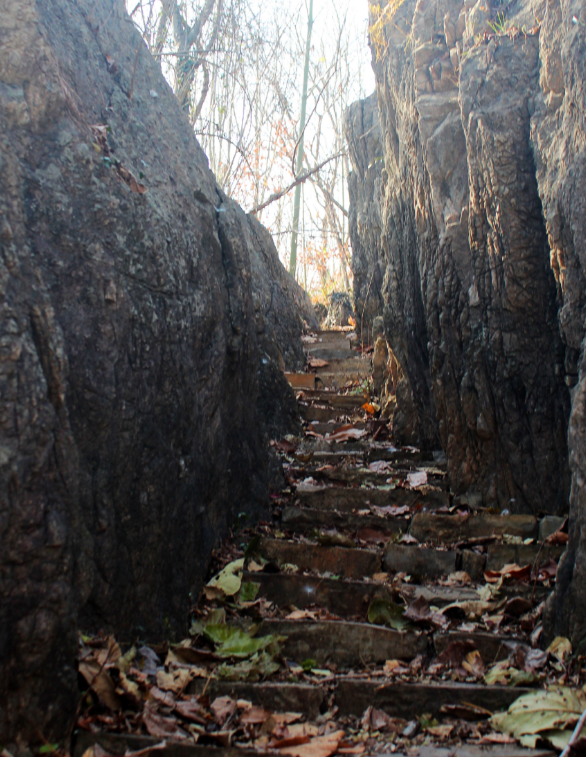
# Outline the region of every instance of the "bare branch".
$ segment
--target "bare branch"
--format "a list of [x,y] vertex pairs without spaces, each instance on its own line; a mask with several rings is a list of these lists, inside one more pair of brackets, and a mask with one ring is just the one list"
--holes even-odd
[[345,152],[341,152],[329,157],[317,166],[301,175],[285,189],[273,194],[264,202],[250,211],[251,214],[256,214],[271,204],[287,194],[298,185],[305,182],[309,178],[330,162],[342,156]]

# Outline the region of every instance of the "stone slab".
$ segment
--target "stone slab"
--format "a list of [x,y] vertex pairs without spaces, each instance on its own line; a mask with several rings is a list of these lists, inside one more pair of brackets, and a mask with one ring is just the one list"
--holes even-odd
[[315,487],[299,488],[296,493],[296,498],[301,504],[318,509],[336,510],[348,512],[357,509],[363,509],[370,504],[381,507],[406,505],[413,506],[420,504],[428,508],[441,507],[448,503],[449,497],[446,492],[433,489],[428,489],[423,491],[398,488],[388,490],[382,489],[373,489],[362,487],[325,487],[317,486]]
[[397,631],[389,628],[363,623],[339,621],[315,621],[270,619],[263,621],[257,635],[277,633],[286,636],[283,651],[285,657],[300,663],[308,659],[315,659],[319,667],[330,663],[342,668],[348,668],[376,663],[383,663],[391,658],[410,661],[419,654],[425,653],[427,649],[427,634],[408,631]]
[[315,386],[316,378],[314,373],[291,373],[285,372],[285,377],[289,383],[294,388],[304,388],[313,389]]
[[401,717],[411,720],[425,713],[437,716],[443,705],[466,702],[495,712],[506,709],[519,697],[532,689],[518,687],[514,688],[445,682],[434,684],[414,684],[398,682],[383,683],[379,680],[368,681],[349,677],[339,677],[334,696],[334,703],[339,709],[339,716],[361,716],[369,706],[381,709],[393,717]]
[[274,712],[300,712],[310,719],[314,719],[320,714],[320,710],[325,697],[325,690],[318,685],[286,683],[273,683],[265,681],[261,683],[233,682],[210,679],[196,679],[188,685],[188,694],[200,695],[204,689],[211,699],[222,696],[229,696],[235,699],[245,699]]
[[436,633],[433,638],[436,653],[439,655],[453,642],[469,641],[474,643],[486,666],[492,665],[495,662],[508,658],[509,651],[505,646],[505,642],[513,645],[521,643],[520,640],[509,637],[503,637],[495,634],[480,632],[465,632],[451,631],[448,633]]
[[486,566],[487,570],[500,570],[507,564],[515,563],[521,566],[529,564],[538,566],[547,563],[550,558],[557,561],[561,556],[565,550],[565,546],[543,546],[537,543],[529,545],[522,545],[497,543],[489,546],[487,552],[487,561]]
[[469,539],[481,537],[506,534],[523,538],[536,538],[538,534],[538,522],[535,517],[527,515],[511,515],[507,516],[488,514],[468,514],[462,515],[419,513],[414,516],[411,526],[410,533],[421,542],[431,542],[448,544]]
[[144,752],[145,756],[150,753],[156,757],[242,757],[243,754],[258,757],[263,753],[253,750],[246,750],[235,748],[195,744],[191,738],[184,742],[168,740],[162,746],[162,739],[149,736],[105,733],[92,733],[81,731],[74,737],[72,757],[82,757],[86,750],[98,744],[108,755],[123,755],[134,752]]
[[245,572],[242,580],[260,583],[259,595],[281,607],[290,605],[302,609],[314,606],[322,607],[333,613],[342,617],[361,616],[365,619],[369,604],[375,597],[392,600],[393,596],[391,589],[381,583],[329,579],[316,576],[305,576],[297,574],[285,574],[251,573]]
[[477,592],[473,589],[465,587],[420,586],[412,584],[402,584],[400,591],[403,597],[410,603],[422,597],[432,606],[441,607],[460,601],[477,601],[479,597]]
[[416,580],[431,579],[455,572],[458,554],[454,551],[442,551],[414,546],[391,544],[386,547],[383,559],[384,569],[392,573],[403,572],[411,576]]
[[281,516],[281,527],[296,532],[308,533],[314,529],[325,528],[332,528],[354,535],[364,528],[371,529],[390,535],[406,532],[409,526],[409,519],[404,517],[380,517],[376,515],[358,515],[351,513],[341,513],[334,511],[329,511],[310,508],[299,508],[290,506],[283,509]]
[[279,565],[288,564],[296,565],[300,570],[312,570],[322,573],[329,572],[344,578],[353,578],[357,579],[374,574],[381,571],[381,558],[379,554],[373,551],[339,547],[329,547],[313,544],[308,544],[272,539],[262,539],[259,550],[260,554],[266,559]]
[[[435,745],[423,745],[417,747],[417,757],[554,757],[556,753],[546,749],[528,749],[514,745],[496,745],[485,744],[481,745],[465,745],[447,748],[443,748]],[[404,753],[394,752],[392,757],[414,757]],[[382,753],[378,753],[378,757],[391,757],[391,754]]]

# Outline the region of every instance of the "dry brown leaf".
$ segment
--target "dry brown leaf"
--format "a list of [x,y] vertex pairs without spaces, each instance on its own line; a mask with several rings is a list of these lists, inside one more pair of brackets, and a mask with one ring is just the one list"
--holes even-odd
[[154,711],[146,704],[143,713],[143,722],[149,734],[159,738],[170,738],[176,740],[182,740],[188,738],[188,734],[179,727],[177,721],[171,717],[164,716]]
[[444,740],[449,738],[455,726],[453,724],[449,725],[447,724],[445,725],[432,726],[426,728],[426,732],[432,736],[441,740]]
[[526,580],[530,578],[531,572],[531,565],[521,566],[514,564],[508,564],[498,571],[487,570],[484,574],[485,580],[489,583],[497,583],[502,578],[506,578],[514,580]]
[[201,672],[203,669],[193,668],[177,668],[169,671],[159,670],[156,675],[156,683],[159,688],[164,691],[171,691],[177,694],[182,693],[191,681],[196,677],[205,677],[208,675],[206,671]]
[[237,706],[237,704],[235,700],[227,696],[215,698],[210,707],[210,708],[217,722],[222,726],[235,711]]
[[256,706],[252,706],[243,713],[240,718],[240,724],[262,724],[271,716],[270,712],[261,707]]
[[280,749],[280,753],[288,754],[294,757],[329,757],[336,752],[339,744],[345,734],[343,730],[338,730],[326,735],[313,738],[310,742],[296,746],[291,746]]
[[98,697],[101,702],[109,708],[113,710],[117,710],[121,709],[121,701],[116,692],[116,688],[114,683],[108,674],[96,660],[90,658],[79,662],[79,672]]
[[295,722],[303,716],[302,713],[288,712],[284,713],[273,713],[272,717],[277,725],[287,725]]

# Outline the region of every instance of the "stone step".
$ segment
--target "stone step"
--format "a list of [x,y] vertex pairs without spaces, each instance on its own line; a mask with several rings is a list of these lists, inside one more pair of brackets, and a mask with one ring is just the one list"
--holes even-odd
[[318,386],[328,387],[338,389],[342,389],[352,384],[357,381],[362,381],[368,378],[370,374],[370,369],[362,366],[357,370],[352,368],[344,371],[336,371],[328,370],[327,366],[320,370],[316,377],[316,381]]
[[316,382],[316,377],[315,373],[296,373],[284,372],[285,377],[291,386],[295,389],[301,388],[306,389],[314,389]]
[[263,707],[273,712],[297,712],[301,713],[311,720],[319,716],[325,701],[326,689],[318,685],[294,683],[272,683],[267,681],[262,683],[232,682],[219,680],[213,679],[196,679],[188,685],[187,693],[193,695],[199,695],[205,690],[212,701],[215,697],[229,696],[235,699],[242,699],[250,701],[254,705]]
[[[316,576],[307,576],[296,574],[243,573],[243,581],[260,583],[258,594],[279,607],[291,606],[303,610],[312,606],[321,607],[341,617],[361,617],[365,619],[369,605],[375,597],[392,601],[393,593],[389,587],[380,583],[345,579],[344,581]],[[450,597],[446,604],[455,601]],[[474,592],[474,599],[479,596]]]
[[328,345],[321,344],[321,345],[316,344],[306,347],[306,351],[313,357],[330,362],[334,362],[352,360],[362,360],[360,354],[352,351],[348,342],[348,345],[338,347],[332,344]]
[[353,536],[363,541],[371,541],[368,531],[384,533],[389,539],[393,534],[406,533],[409,527],[410,520],[404,516],[393,516],[382,517],[375,515],[361,515],[309,508],[302,508],[286,506],[281,513],[281,525],[283,529],[295,532],[308,534],[317,529],[333,529]]
[[357,355],[353,357],[345,357],[331,358],[327,360],[327,365],[316,368],[317,376],[335,374],[354,374],[354,380],[360,377],[368,377],[371,372],[371,367],[370,360]]
[[383,565],[386,571],[393,573],[404,572],[420,583],[426,579],[435,579],[459,570],[467,572],[472,579],[480,581],[486,570],[499,571],[506,565],[515,563],[520,566],[531,565],[533,570],[553,559],[558,561],[565,547],[544,547],[540,544],[522,545],[495,543],[488,546],[486,554],[467,549],[459,550],[453,549],[443,550],[412,545],[390,544],[386,547],[383,558]]
[[316,486],[314,487],[298,487],[295,496],[296,501],[305,506],[317,509],[336,510],[347,512],[368,508],[369,504],[380,507],[408,505],[413,506],[419,504],[431,510],[449,505],[449,496],[447,492],[430,488],[414,490],[400,488],[386,489],[357,488],[333,486]]
[[381,568],[381,557],[379,553],[370,550],[339,547],[328,547],[317,544],[311,544],[275,539],[263,538],[260,543],[258,551],[263,558],[279,566],[288,565],[295,565],[301,570],[310,570],[320,573],[328,573],[345,578],[359,579],[380,572]]
[[[98,745],[107,754],[117,757],[132,753],[149,754],[155,753],[161,757],[239,757],[243,755],[262,757],[265,753],[255,750],[197,744],[191,741],[181,742],[172,741],[162,742],[160,738],[132,734],[96,733],[80,731],[76,737],[72,757],[82,757],[87,751]],[[422,745],[417,747],[418,757],[554,757],[555,753],[544,749],[531,750],[511,745],[485,745],[465,745],[447,748],[442,748],[435,745]],[[400,752],[394,752],[395,757],[412,757],[412,753],[408,755]],[[270,701],[265,707],[271,709]],[[322,697],[325,698],[325,692],[321,691]],[[236,696],[235,691],[233,698],[245,698]]]
[[320,422],[326,422],[332,420],[336,420],[350,413],[357,412],[352,409],[336,408],[328,406],[323,406],[299,402],[298,407],[301,417],[304,421],[309,422],[317,421]]
[[538,537],[538,521],[534,516],[522,515],[512,515],[476,514],[468,513],[451,515],[447,514],[417,513],[413,518],[409,533],[421,542],[449,544],[481,537],[500,536],[504,534],[520,537],[524,539]]
[[297,400],[307,404],[320,404],[335,408],[339,407],[357,409],[361,409],[364,404],[370,400],[362,395],[340,394],[332,391],[320,390],[308,390],[300,393]]
[[423,654],[427,651],[428,639],[425,633],[409,631],[398,631],[381,626],[364,623],[343,621],[314,621],[270,619],[262,622],[257,635],[279,634],[287,637],[283,650],[283,656],[300,664],[309,659],[314,659],[319,667],[331,664],[343,668],[383,663],[387,660],[397,659],[409,662],[419,654]]
[[520,544],[512,544],[496,543],[488,546],[487,552],[486,567],[487,570],[500,570],[504,565],[515,563],[521,566],[529,564],[536,568],[546,563],[551,559],[558,561],[565,550],[565,546],[548,546],[537,543],[528,545]]
[[532,690],[525,688],[512,688],[447,682],[435,683],[420,683],[386,682],[379,680],[367,680],[341,676],[337,678],[337,685],[334,696],[334,703],[339,708],[338,716],[360,715],[370,706],[381,709],[393,717],[400,717],[412,720],[424,713],[436,716],[440,714],[440,708],[447,704],[466,703],[487,709],[492,712],[506,709],[520,696]]

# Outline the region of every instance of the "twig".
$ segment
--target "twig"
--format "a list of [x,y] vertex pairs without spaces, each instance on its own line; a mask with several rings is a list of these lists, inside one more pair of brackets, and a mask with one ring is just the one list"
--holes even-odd
[[582,714],[566,747],[561,754],[560,757],[568,757],[571,751],[573,745],[577,742],[579,738],[585,722],[586,722],[586,709]]
[[131,82],[130,90],[128,94],[128,99],[132,100],[136,73],[138,62],[139,57],[142,46],[142,38],[138,46],[136,53],[133,70]]
[[285,189],[273,194],[264,202],[251,210],[249,214],[256,214],[272,203],[278,200],[289,192],[299,184],[304,182],[311,176],[316,173],[328,163],[344,155],[344,151],[341,152],[329,157],[317,166],[301,175]]

